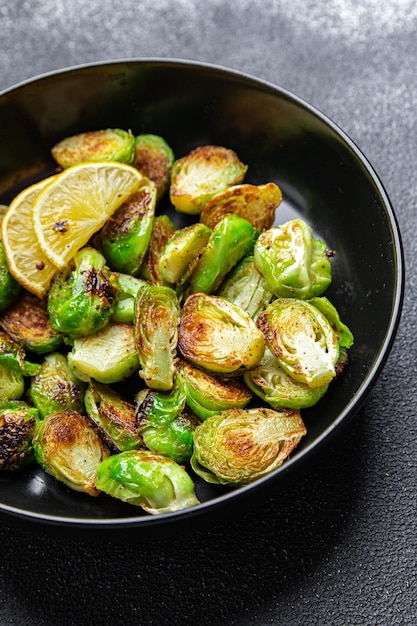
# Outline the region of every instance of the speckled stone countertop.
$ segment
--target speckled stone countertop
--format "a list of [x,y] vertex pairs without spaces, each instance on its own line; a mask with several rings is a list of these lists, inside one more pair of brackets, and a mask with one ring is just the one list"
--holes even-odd
[[320,626],[387,626],[417,624],[416,576],[417,372],[416,324],[417,230],[417,5],[414,0],[330,0],[324,3],[311,0],[117,0],[0,0],[0,90],[44,72],[89,62],[134,57],[168,57],[203,61],[237,69],[284,87],[318,108],[340,126],[362,150],[377,171],[392,201],[402,234],[406,261],[407,281],[403,315],[395,344],[384,369],[365,406],[342,436],[333,441],[296,488],[279,492],[240,518],[182,537],[154,540],[136,545],[61,541],[57,538],[18,527],[7,516],[0,519],[0,624],[12,626],[194,624]]

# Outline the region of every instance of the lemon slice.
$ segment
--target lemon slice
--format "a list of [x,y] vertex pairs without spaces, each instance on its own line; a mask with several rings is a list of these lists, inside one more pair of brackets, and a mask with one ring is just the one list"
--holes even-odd
[[85,245],[93,234],[100,229],[108,218],[139,186],[143,178],[139,171],[132,166],[117,162],[87,162],[70,167],[59,174],[43,189],[35,199],[32,206],[32,217],[34,229],[40,245],[44,253],[51,262],[59,268],[63,268],[80,248]]
[[51,280],[58,270],[45,255],[39,245],[38,240],[33,228],[31,216],[32,210],[32,202],[42,189],[54,179],[53,175],[25,189],[14,198],[5,212],[2,222],[2,239],[6,258],[10,272],[19,283],[29,291],[41,298],[45,295],[50,285]]

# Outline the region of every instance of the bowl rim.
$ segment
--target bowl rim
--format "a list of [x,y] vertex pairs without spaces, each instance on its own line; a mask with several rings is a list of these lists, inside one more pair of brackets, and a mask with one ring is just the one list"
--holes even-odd
[[0,514],[10,515],[23,521],[34,522],[73,529],[86,530],[157,527],[174,522],[182,522],[202,515],[209,510],[225,508],[231,501],[243,498],[250,491],[256,490],[261,491],[271,480],[277,482],[276,478],[287,478],[290,473],[294,475],[306,457],[312,457],[332,438],[339,434],[342,428],[348,425],[361,408],[384,366],[393,345],[400,322],[404,300],[405,280],[404,251],[398,221],[392,204],[382,182],[373,166],[358,146],[341,127],[314,105],[288,89],[272,82],[242,71],[217,64],[182,58],[154,57],[126,58],[122,57],[73,65],[45,72],[23,80],[0,91],[0,99],[24,87],[53,78],[107,66],[158,65],[162,67],[174,67],[197,71],[208,71],[282,97],[292,102],[325,125],[343,141],[359,161],[369,176],[378,193],[387,216],[387,223],[391,232],[395,277],[393,301],[389,323],[377,355],[355,394],[332,422],[313,442],[307,444],[279,468],[249,484],[240,487],[188,509],[154,516],[136,515],[121,517],[97,518],[69,518],[65,516],[47,514],[28,511],[0,502]]

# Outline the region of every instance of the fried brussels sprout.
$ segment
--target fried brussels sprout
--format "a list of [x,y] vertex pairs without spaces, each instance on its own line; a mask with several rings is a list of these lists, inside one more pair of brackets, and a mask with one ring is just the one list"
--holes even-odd
[[136,413],[137,427],[147,448],[153,452],[161,454],[179,463],[187,461],[191,457],[193,445],[193,432],[199,422],[186,405],[186,396],[184,387],[181,379],[176,377],[173,389],[169,392],[159,392],[148,389],[138,394],[137,400],[138,404]]
[[251,255],[242,259],[230,273],[225,278],[218,293],[222,297],[239,306],[249,314],[251,318],[255,320],[259,314],[270,302],[273,298],[273,294],[269,289],[263,276],[257,268],[254,262],[254,257]]
[[234,185],[225,190],[218,193],[211,198],[204,207],[200,216],[200,221],[207,225],[209,228],[214,229],[217,223],[227,214],[231,213],[236,214],[250,222],[256,231],[260,232],[271,227],[274,221],[276,209],[282,201],[282,193],[279,187],[273,182],[258,186],[249,184]]
[[227,378],[214,374],[208,372],[194,366],[183,359],[179,358],[176,362],[177,375],[182,379],[185,390],[187,404],[193,412],[200,420],[204,420],[213,415],[225,410],[232,408],[243,408],[247,406],[252,398],[252,394],[239,378]]
[[174,512],[198,505],[199,502],[195,494],[193,481],[185,469],[174,461],[163,456],[146,450],[132,450],[113,455],[103,461],[97,469],[95,481],[97,489],[130,504],[142,507],[147,512],[153,515]]
[[61,271],[53,281],[47,298],[47,308],[52,328],[56,331],[74,338],[86,336],[94,333],[105,327],[109,322],[113,312],[119,290],[117,280],[107,267],[105,257],[93,247],[87,246],[76,253],[72,262],[68,267]]
[[141,290],[136,301],[135,324],[135,337],[140,365],[139,375],[151,389],[169,391],[173,386],[173,380],[175,368],[174,364],[178,339],[178,328],[180,309],[177,297],[172,288],[164,286],[146,285]]
[[185,302],[181,311],[178,335],[178,347],[183,357],[198,366],[210,371],[222,374],[239,374],[258,365],[264,353],[265,341],[262,333],[248,314],[239,307],[219,297],[200,293],[190,295]]
[[168,188],[170,180],[171,168],[175,159],[173,151],[166,141],[161,136],[153,134],[141,134],[135,137],[135,152],[133,164],[142,174],[154,182],[157,188],[158,199],[161,198]]
[[15,341],[4,331],[0,331],[0,365],[9,370],[20,373],[24,376],[33,376],[40,372],[41,364],[29,362],[26,358],[26,353],[24,347]]
[[20,469],[34,460],[33,447],[32,442],[36,426],[37,418],[37,410],[22,401],[9,401],[0,403],[0,470],[13,471]]
[[159,264],[160,258],[171,235],[177,230],[169,215],[159,215],[155,217],[151,237],[145,257],[142,264],[140,277],[152,284],[162,286],[166,284],[160,273]]
[[188,227],[185,227],[173,233],[167,243],[159,260],[159,270],[162,277],[167,283],[175,285],[180,285],[188,278],[199,259],[202,252],[205,248],[212,232],[208,227],[198,222]]
[[132,194],[112,215],[94,238],[94,244],[101,250],[109,265],[113,270],[135,276],[139,275],[142,263],[150,241],[155,213],[157,192],[155,184],[148,179],[143,179],[142,183],[137,191]]
[[143,447],[143,442],[136,428],[136,406],[127,401],[117,392],[108,385],[104,385],[95,381],[91,381],[85,394],[85,406],[89,417],[97,426],[103,438],[110,448],[118,452]]
[[191,466],[198,476],[211,483],[236,485],[249,483],[262,476],[280,467],[298,445],[306,430],[299,411],[282,410],[278,411],[267,408],[257,408],[253,409],[231,409],[208,418],[197,427],[194,436],[194,451],[191,460]]
[[83,381],[88,382],[92,379],[105,384],[109,384],[123,381],[139,369],[139,360],[136,348],[133,325],[127,324],[109,323],[105,328],[92,335],[75,339],[72,349],[67,355],[69,367],[76,377]]
[[244,257],[253,251],[255,240],[255,231],[252,225],[245,219],[233,214],[228,214],[216,225],[202,254],[191,275],[190,282],[190,293],[213,293],[217,291],[229,271]]
[[170,199],[177,211],[195,215],[200,214],[204,206],[212,196],[228,187],[242,182],[248,167],[242,163],[234,151],[221,146],[206,145],[197,148],[174,162],[171,172]]
[[0,239],[0,313],[5,311],[15,304],[20,296],[23,288],[21,286],[12,275],[9,270],[2,241]]
[[325,316],[315,307],[307,301],[293,298],[278,298],[268,305],[264,311],[258,316],[257,324],[264,334],[268,346],[277,359],[280,365],[292,378],[313,388],[322,387],[330,383],[336,375],[336,366],[339,356],[339,346],[336,334]]
[[16,400],[20,400],[24,394],[25,388],[25,383],[24,378],[21,372],[10,369],[0,363],[0,402]]
[[294,219],[278,227],[268,229],[260,235],[256,242],[254,250],[254,258],[256,266],[263,275],[270,290],[278,297],[293,297],[301,299],[308,299],[322,294],[330,284],[332,279],[332,270],[329,258],[332,254],[322,240],[313,237],[312,228],[301,219]]
[[94,483],[95,473],[98,466],[110,453],[107,447],[95,431],[87,417],[83,416],[72,410],[65,410],[48,415],[45,419],[38,422],[33,440],[35,458],[44,470],[73,490],[87,493],[92,496],[97,496],[99,492]]
[[39,373],[30,379],[29,393],[32,403],[37,408],[41,419],[57,411],[69,409],[82,413],[84,412],[84,394],[86,386],[83,382],[78,379],[69,368],[66,356],[59,352],[54,352],[45,356]]
[[290,409],[305,409],[313,406],[321,399],[328,389],[328,384],[313,388],[304,383],[298,381],[291,377],[280,365],[278,360],[267,347],[265,351],[263,359],[256,369],[245,373],[244,380],[248,388],[265,402],[275,409],[287,408]]
[[117,161],[129,164],[133,162],[135,150],[135,137],[131,132],[120,129],[106,129],[86,132],[75,135],[65,138],[54,145],[51,151],[53,157],[60,166],[64,169],[77,164],[88,161]]
[[40,354],[51,352],[58,349],[62,344],[62,336],[60,332],[52,328],[49,318],[46,302],[31,294],[24,292],[21,298],[7,311],[0,316],[0,326],[12,339],[25,348],[35,353]]
[[134,277],[128,274],[116,273],[119,291],[111,318],[111,321],[119,323],[132,323],[134,319],[135,300],[140,290],[146,283],[142,279]]

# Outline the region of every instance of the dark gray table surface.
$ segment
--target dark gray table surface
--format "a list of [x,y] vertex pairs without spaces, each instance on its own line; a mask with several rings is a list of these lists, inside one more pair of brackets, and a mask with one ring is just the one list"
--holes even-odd
[[270,624],[334,626],[385,626],[417,624],[416,561],[416,492],[417,428],[416,393],[417,161],[417,5],[414,0],[241,0],[12,0],[0,0],[0,90],[46,71],[100,60],[140,57],[171,57],[204,61],[243,71],[289,89],[325,113],[357,143],[376,169],[392,201],[402,233],[407,267],[407,281],[403,317],[394,347],[373,392],[353,423],[318,458],[309,475],[301,478],[294,487],[273,494],[256,508],[235,520],[183,537],[155,540],[133,545],[68,541],[16,527],[12,518],[0,519],[0,624],[22,626],[137,624]]

